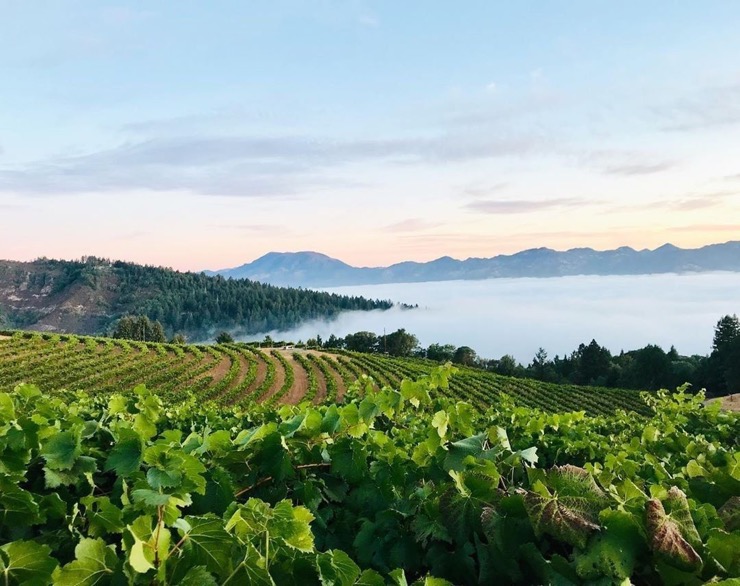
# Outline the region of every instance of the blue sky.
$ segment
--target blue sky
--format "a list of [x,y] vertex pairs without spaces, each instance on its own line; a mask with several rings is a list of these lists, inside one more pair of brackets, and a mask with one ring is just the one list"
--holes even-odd
[[687,246],[737,239],[740,229],[740,7],[737,2],[337,2],[121,2],[0,0],[0,219],[0,258],[106,256],[192,269],[231,267],[273,250],[318,250],[356,264],[384,264],[404,259],[426,260],[440,256],[489,256],[537,246],[652,247],[668,241]]

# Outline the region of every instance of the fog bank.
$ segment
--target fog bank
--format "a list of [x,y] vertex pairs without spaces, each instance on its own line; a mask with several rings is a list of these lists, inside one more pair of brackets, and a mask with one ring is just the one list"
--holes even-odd
[[[667,350],[673,344],[681,354],[708,354],[711,349],[714,325],[723,314],[740,313],[740,273],[704,273],[703,274],[628,276],[583,276],[552,278],[527,278],[354,286],[325,289],[336,293],[385,299],[419,305],[419,309],[344,313],[331,321],[313,321],[286,332],[268,332],[274,339],[303,340],[319,335],[325,339],[331,334],[342,336],[361,330],[369,330],[380,334],[402,328],[417,335],[423,347],[435,342],[472,346],[482,357],[492,358],[510,354],[525,364],[530,362],[539,347],[543,346],[551,357],[571,352],[581,343],[594,339],[614,352],[639,348],[652,342]],[[265,332],[248,338],[252,340],[263,339]]]

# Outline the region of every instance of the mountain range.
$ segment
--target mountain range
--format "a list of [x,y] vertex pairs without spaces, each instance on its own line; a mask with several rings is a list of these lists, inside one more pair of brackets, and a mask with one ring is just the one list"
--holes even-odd
[[356,267],[317,252],[270,252],[252,262],[237,267],[205,273],[236,279],[249,279],[282,286],[327,287],[347,285],[527,277],[550,277],[580,275],[628,275],[720,271],[740,272],[740,240],[709,245],[696,249],[683,249],[668,243],[655,249],[636,250],[625,246],[613,250],[599,251],[589,248],[578,248],[562,251],[545,248],[528,249],[515,254],[459,260],[446,256],[427,262],[405,261],[385,267]]

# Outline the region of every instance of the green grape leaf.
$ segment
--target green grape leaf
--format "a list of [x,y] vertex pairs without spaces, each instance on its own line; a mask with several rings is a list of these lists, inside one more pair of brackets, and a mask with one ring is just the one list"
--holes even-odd
[[247,543],[256,537],[266,533],[276,545],[281,543],[286,545],[290,548],[305,552],[313,552],[314,546],[310,523],[314,518],[308,509],[302,506],[293,507],[290,501],[284,500],[278,503],[272,508],[265,502],[255,498],[250,498],[245,505],[239,505],[230,517],[226,523],[225,530],[237,536],[242,542]]
[[45,586],[52,583],[52,574],[59,563],[50,556],[51,550],[48,546],[31,541],[14,541],[0,547],[0,581],[9,586]]
[[16,413],[13,398],[9,394],[5,393],[0,393],[0,421],[4,421],[8,422],[16,419]]
[[316,564],[322,586],[353,586],[360,575],[360,569],[350,557],[343,551],[338,549],[325,553],[321,553],[316,556]]
[[46,460],[47,467],[53,470],[70,470],[74,465],[82,450],[80,432],[64,431],[53,435],[45,442],[41,450],[41,454]]
[[448,490],[440,499],[439,508],[442,521],[450,537],[460,544],[468,543],[471,534],[479,528],[481,516],[483,509],[479,500],[464,496],[453,490]]
[[54,584],[60,586],[94,586],[98,584],[108,583],[109,579],[114,573],[118,564],[118,558],[113,546],[107,546],[102,539],[83,538],[75,548],[75,560],[58,569],[54,576]]
[[311,552],[314,548],[313,535],[309,523],[315,519],[308,509],[302,506],[293,506],[291,502],[287,500],[283,500],[276,505],[273,510],[273,518],[270,524],[271,532],[278,536],[290,547],[305,552]]
[[730,533],[717,529],[712,529],[707,542],[707,548],[716,561],[722,566],[724,570],[729,576],[740,577],[740,533]]
[[402,569],[396,569],[390,572],[389,572],[388,576],[391,580],[392,586],[409,586],[404,572]]
[[250,544],[246,549],[246,555],[236,568],[223,583],[223,586],[240,586],[244,585],[255,586],[276,586],[268,570],[265,558]]
[[149,484],[153,489],[158,490],[164,488],[177,488],[181,486],[182,479],[182,475],[181,471],[173,467],[168,469],[150,468],[147,472],[146,476]]
[[108,412],[112,415],[117,415],[127,413],[128,409],[128,399],[124,396],[119,394],[115,394],[110,397],[108,405]]
[[442,410],[436,412],[432,420],[432,426],[436,429],[439,436],[442,440],[446,437],[449,423],[449,417],[446,411]]
[[227,430],[219,430],[206,435],[202,444],[194,453],[201,454],[209,453],[218,454],[223,454],[232,448],[231,433]]
[[[521,546],[520,553],[527,571],[533,574],[528,583],[542,584],[546,584],[554,586],[573,586],[579,583],[578,578],[567,560],[556,554],[552,555],[547,561],[534,543],[528,543]],[[536,580],[532,579],[536,576]]]
[[108,497],[85,497],[80,500],[81,504],[85,506],[85,516],[89,523],[89,534],[94,537],[105,535],[107,533],[121,533],[125,527],[123,520],[123,511],[113,504]]
[[94,457],[87,456],[79,456],[75,461],[71,469],[65,470],[53,469],[48,467],[44,467],[45,484],[47,488],[55,488],[65,485],[75,485],[84,477],[90,478],[90,475],[97,471],[97,463]]
[[468,456],[478,457],[483,453],[485,444],[487,440],[487,433],[483,433],[448,444],[448,453],[445,459],[444,466],[446,470],[460,471],[466,468],[463,462]]
[[365,570],[360,574],[359,578],[355,581],[355,586],[387,586],[385,581],[380,574],[373,570]]
[[144,515],[135,519],[133,523],[127,526],[127,531],[124,535],[125,543],[129,544],[128,549],[128,563],[136,573],[145,573],[155,568],[154,561],[157,556],[162,563],[167,560],[171,537],[169,529],[161,522],[156,522],[152,530],[152,523],[156,521],[152,516]]
[[657,499],[650,499],[646,505],[647,529],[651,547],[657,555],[678,568],[688,570],[699,569],[702,565],[702,559],[683,534],[681,524],[673,518],[667,515],[662,502]]
[[142,462],[144,445],[141,436],[133,429],[123,427],[118,430],[118,440],[112,449],[105,463],[104,469],[107,471],[114,470],[118,476],[126,477],[138,470]]
[[194,565],[203,566],[210,572],[217,575],[221,575],[230,563],[235,540],[224,528],[223,520],[213,515],[206,515],[198,517],[190,516],[185,518],[180,533],[183,543],[183,547],[187,550],[188,558]]
[[169,503],[171,496],[167,494],[165,494],[149,489],[137,489],[132,491],[132,498],[135,503],[142,503],[145,505],[155,507],[164,506]]
[[188,570],[181,580],[178,581],[179,586],[218,586],[218,583],[213,575],[207,570],[205,566],[194,566]]
[[15,526],[22,527],[32,525],[39,522],[39,506],[34,498],[33,494],[0,477],[0,525]]
[[600,517],[606,529],[594,537],[585,550],[576,554],[576,572],[582,579],[595,580],[604,576],[608,576],[615,580],[624,580],[632,576],[636,565],[637,556],[646,545],[640,531],[640,526],[632,514],[626,512],[605,510]]

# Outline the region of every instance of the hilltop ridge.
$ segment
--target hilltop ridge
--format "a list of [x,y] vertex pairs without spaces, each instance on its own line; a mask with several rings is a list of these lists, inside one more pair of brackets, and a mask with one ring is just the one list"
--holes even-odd
[[599,251],[589,248],[577,248],[561,251],[543,247],[524,250],[514,254],[461,260],[446,256],[427,262],[404,261],[385,267],[354,267],[342,261],[317,252],[271,252],[251,262],[237,267],[206,272],[234,279],[248,278],[277,285],[313,287],[410,282],[529,277],[548,277],[582,275],[632,275],[683,272],[740,271],[740,240],[708,245],[697,249],[683,249],[669,243],[652,250],[648,249],[636,250],[626,245],[613,250]]
[[0,261],[0,327],[9,327],[86,334],[104,334],[117,319],[126,314],[140,314],[161,322],[168,334],[180,332],[193,339],[205,339],[220,329],[227,329],[240,335],[293,327],[305,320],[332,317],[345,310],[387,309],[392,306],[391,302],[344,296],[300,289],[279,287],[247,280],[228,280],[223,277],[177,271],[165,268],[88,257],[79,261],[66,261],[41,259],[31,262]]

